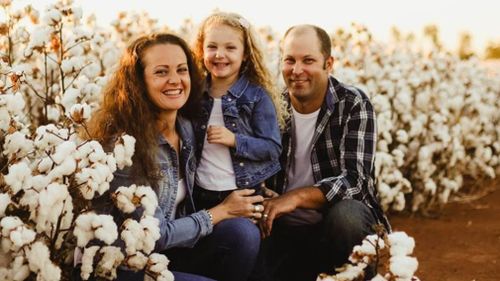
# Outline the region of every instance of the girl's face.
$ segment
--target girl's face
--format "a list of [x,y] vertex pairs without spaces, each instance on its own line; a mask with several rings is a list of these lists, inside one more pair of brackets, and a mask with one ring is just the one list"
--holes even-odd
[[242,63],[244,59],[244,50],[243,35],[241,31],[232,27],[222,24],[216,24],[206,27],[203,45],[203,59],[205,67],[211,74],[213,80],[225,80],[228,82],[233,82],[237,80]]
[[149,97],[154,104],[164,112],[175,112],[181,108],[186,102],[190,93],[191,83],[186,54],[180,46],[171,44],[159,44],[146,49],[142,60],[145,66],[144,71],[144,76],[148,94]]

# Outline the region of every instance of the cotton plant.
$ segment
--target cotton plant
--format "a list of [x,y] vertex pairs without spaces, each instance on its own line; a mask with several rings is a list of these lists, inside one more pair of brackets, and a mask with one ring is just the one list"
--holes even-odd
[[414,275],[418,267],[418,262],[416,258],[411,256],[415,246],[415,242],[413,238],[409,236],[404,232],[395,232],[388,234],[383,231],[383,227],[379,226],[376,234],[369,235],[365,237],[361,244],[354,247],[349,258],[349,263],[337,269],[335,275],[320,274],[317,279],[319,281],[349,281],[366,280],[365,271],[369,268],[375,271],[375,276],[370,279],[372,281],[392,281],[396,280],[405,281],[415,281],[420,280]]
[[[125,134],[117,137],[115,142],[105,146],[91,138],[86,125],[100,99],[100,95],[126,42],[113,42],[112,38],[120,38],[112,30],[84,23],[81,10],[70,1],[59,2],[48,6],[41,13],[29,6],[19,10],[13,10],[10,1],[1,1],[0,6],[7,16],[7,23],[1,23],[0,55],[0,169],[0,280],[69,280],[74,259],[82,261],[82,278],[98,277],[114,280],[118,266],[134,263],[136,270],[144,270],[153,280],[169,280],[173,278],[167,268],[168,260],[151,253],[159,236],[159,221],[153,217],[157,204],[156,194],[148,186],[132,187],[138,202],[133,201],[134,207],[144,209],[144,216],[136,221],[128,218],[127,226],[135,225],[137,231],[116,224],[110,215],[94,213],[92,200],[102,196],[116,197],[109,189],[115,170],[131,167],[136,139]],[[120,238],[135,246],[118,247]],[[128,254],[126,250],[133,248],[135,252]]]

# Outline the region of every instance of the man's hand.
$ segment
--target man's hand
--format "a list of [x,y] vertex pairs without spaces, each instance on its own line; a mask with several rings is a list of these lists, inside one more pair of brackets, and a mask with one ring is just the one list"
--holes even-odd
[[221,144],[231,148],[234,148],[236,145],[236,138],[234,133],[233,133],[225,127],[223,126],[217,126],[211,125],[208,127],[207,134],[207,139],[208,143],[217,144]]
[[268,237],[271,233],[274,220],[285,214],[289,213],[293,211],[297,208],[298,203],[297,198],[293,193],[286,193],[276,197],[276,196],[270,199],[266,199],[263,203],[264,207],[262,218],[259,225],[261,232],[262,238]]

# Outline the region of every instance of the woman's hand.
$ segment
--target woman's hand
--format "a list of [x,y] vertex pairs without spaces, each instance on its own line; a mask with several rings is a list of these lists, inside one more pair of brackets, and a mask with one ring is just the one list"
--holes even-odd
[[259,195],[252,196],[256,191],[253,189],[234,190],[229,196],[227,196],[223,202],[214,207],[209,210],[212,215],[214,225],[223,220],[232,218],[241,217],[246,217],[255,220],[260,219],[262,216],[263,207],[260,203],[264,202],[264,197]]
[[207,139],[208,143],[215,144],[221,144],[231,148],[234,148],[236,145],[236,138],[234,133],[233,133],[225,127],[223,126],[217,126],[211,125],[208,127],[207,134]]

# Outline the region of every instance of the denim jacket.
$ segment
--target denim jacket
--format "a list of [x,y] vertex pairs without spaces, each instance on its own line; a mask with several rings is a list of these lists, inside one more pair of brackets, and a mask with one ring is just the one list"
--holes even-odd
[[[208,213],[204,210],[195,212],[195,209],[192,195],[196,165],[194,151],[194,137],[191,122],[178,115],[176,126],[182,140],[179,162],[175,151],[161,135],[159,138],[158,160],[160,165],[161,173],[165,176],[158,183],[158,191],[157,193],[159,205],[155,212],[155,217],[160,220],[160,229],[161,237],[156,243],[156,251],[162,251],[169,248],[176,247],[193,247],[199,239],[211,233],[212,231],[212,224]],[[98,198],[96,209],[101,213],[107,213],[113,215],[115,222],[119,227],[125,219],[130,218],[140,220],[143,210],[138,208],[131,214],[123,214],[115,207],[109,197],[109,192]],[[114,172],[114,178],[110,185],[110,192],[114,191],[121,186],[129,186],[135,183],[131,177],[131,167]],[[186,197],[184,201],[179,204],[176,214],[176,218],[172,220],[170,218],[173,211],[176,196],[179,177],[179,168],[183,169],[187,188]]]
[[[231,87],[225,95],[221,97],[222,109],[225,127],[235,134],[237,147],[229,149],[236,178],[236,183],[239,188],[247,188],[256,186],[280,170],[279,158],[281,151],[281,144],[280,133],[274,106],[270,97],[263,88],[250,82],[245,76],[241,76]],[[213,105],[213,99],[208,93],[208,86],[203,94],[201,114],[193,123],[196,137],[197,149],[197,159],[200,159],[210,115]],[[210,84],[210,76],[206,82]]]

